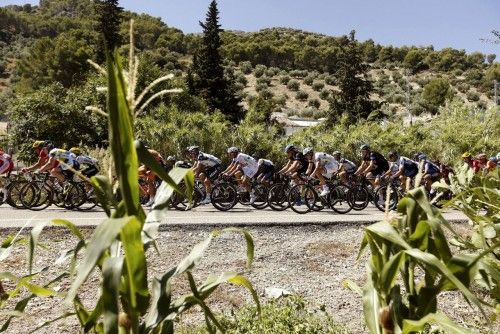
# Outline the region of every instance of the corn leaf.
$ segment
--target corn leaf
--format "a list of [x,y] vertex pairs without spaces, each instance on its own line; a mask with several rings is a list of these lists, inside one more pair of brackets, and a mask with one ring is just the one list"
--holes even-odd
[[102,270],[103,278],[102,301],[103,303],[103,320],[105,333],[110,334],[118,333],[119,296],[119,287],[123,264],[123,257],[115,257],[113,258],[108,258],[104,261]]
[[445,315],[442,313],[431,313],[421,319],[416,321],[410,320],[404,320],[402,334],[408,334],[423,331],[425,328],[426,324],[435,324],[446,333],[453,334],[471,334],[474,333],[464,328],[459,326],[452,321]]
[[38,244],[39,236],[45,226],[46,226],[47,222],[43,222],[38,224],[31,230],[29,242],[28,262],[29,264],[29,272],[31,275],[32,271],[33,261],[35,249]]

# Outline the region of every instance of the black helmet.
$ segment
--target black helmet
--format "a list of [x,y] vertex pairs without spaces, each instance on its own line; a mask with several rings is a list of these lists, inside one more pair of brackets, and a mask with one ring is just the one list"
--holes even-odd
[[370,150],[370,146],[366,144],[364,144],[360,146],[360,150]]
[[397,151],[390,151],[388,155],[389,158],[397,158],[398,156],[398,155]]
[[285,147],[285,152],[287,153],[291,151],[297,151],[297,148],[292,144],[290,144]]

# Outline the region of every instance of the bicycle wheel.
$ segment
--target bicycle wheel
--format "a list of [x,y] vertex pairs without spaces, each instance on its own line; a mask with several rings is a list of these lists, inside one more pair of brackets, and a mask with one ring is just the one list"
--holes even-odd
[[33,211],[40,211],[45,209],[52,204],[52,192],[50,188],[44,183],[40,182],[29,182],[22,188],[20,197],[23,204],[23,206]]
[[213,206],[217,209],[221,211],[228,211],[236,205],[238,201],[238,196],[236,187],[229,183],[223,182],[225,183],[220,183],[214,186],[212,190],[211,197],[211,202]]
[[6,201],[10,206],[15,208],[17,209],[21,209],[25,208],[21,200],[21,191],[25,184],[27,184],[27,181],[12,181],[7,187],[7,197]]
[[268,192],[267,201],[270,208],[275,211],[281,211],[286,210],[289,206],[288,200],[288,196],[289,188],[287,184],[279,183],[272,186],[271,187]]
[[267,207],[268,205],[267,199],[268,195],[268,187],[262,184],[258,184],[253,187],[253,188],[256,199],[252,206],[253,207],[257,209],[263,209]]
[[377,189],[375,193],[375,197],[374,202],[375,205],[380,211],[385,212],[387,200],[389,200],[389,204],[388,209],[391,210],[396,210],[399,199],[398,194],[396,190],[393,186],[382,186]]
[[348,199],[349,186],[342,185],[338,185],[333,188],[330,193],[329,198],[329,204],[333,211],[340,214],[345,214],[351,211],[353,207],[351,203]]
[[82,205],[86,201],[86,196],[85,192],[83,188],[76,184],[71,182],[71,183],[65,185],[63,192],[64,204],[65,209],[75,209]]
[[349,200],[353,210],[360,211],[365,209],[368,205],[371,199],[371,197],[368,191],[365,187],[359,185],[352,188],[348,191],[348,200]]
[[288,201],[289,205],[293,211],[297,213],[302,214],[308,213],[315,204],[317,200],[317,196],[316,192],[312,186],[306,184],[304,185],[297,185],[292,188],[291,189],[288,196]]

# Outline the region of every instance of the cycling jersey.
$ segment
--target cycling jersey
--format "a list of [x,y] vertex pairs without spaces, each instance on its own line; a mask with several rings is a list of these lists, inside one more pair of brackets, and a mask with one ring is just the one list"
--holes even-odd
[[76,159],[76,155],[66,150],[55,148],[49,152],[49,158],[53,158],[59,162],[65,163],[58,166],[62,170],[67,170],[69,166],[73,168],[78,169],[78,165],[79,165]]
[[272,161],[265,159],[259,159],[258,162],[258,167],[259,165],[258,171],[258,175],[262,175],[265,181],[266,180],[270,180],[272,177],[274,173],[274,165]]
[[328,178],[332,177],[334,173],[338,172],[340,165],[339,163],[333,156],[326,153],[320,152],[316,152],[313,159],[315,163],[324,168],[323,172],[322,170],[322,175]]
[[0,154],[0,174],[4,174],[8,173],[12,171],[14,167],[14,163],[13,162],[11,156],[5,153],[1,153],[3,154]]
[[258,170],[258,162],[252,157],[248,155],[243,153],[239,153],[233,161],[235,163],[239,164],[241,167],[245,176],[252,178],[254,177]]
[[309,162],[301,152],[298,152],[290,159],[293,163],[295,161],[299,161],[300,162],[300,166],[297,172],[298,174],[302,174],[306,173],[309,166]]
[[259,159],[258,162],[259,167],[265,166],[266,167],[274,166],[273,162],[269,160],[265,159]]
[[439,167],[435,164],[428,160],[425,160],[424,163],[424,174],[434,175],[440,173],[440,171]]
[[201,152],[198,155],[197,160],[199,164],[206,168],[214,167],[219,165],[221,164],[221,160],[216,157],[212,155]]
[[346,172],[346,173],[350,174],[355,173],[355,172],[357,169],[356,164],[351,161],[344,158],[340,158],[342,159],[339,162],[339,164],[343,167]]
[[76,157],[76,161],[81,165],[92,166],[97,166],[97,160],[85,155],[80,155]]
[[389,164],[387,160],[380,153],[372,151],[369,155],[363,158],[364,161],[373,161],[375,166],[375,168],[370,172],[375,176],[381,175],[384,173],[389,169]]
[[398,167],[398,171],[402,165],[404,169],[403,171],[403,175],[407,177],[414,177],[418,172],[418,164],[414,161],[406,157],[402,156],[400,156],[398,160],[394,164]]

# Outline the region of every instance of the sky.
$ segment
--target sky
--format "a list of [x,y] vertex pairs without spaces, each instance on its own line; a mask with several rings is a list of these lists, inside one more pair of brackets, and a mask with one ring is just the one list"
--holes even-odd
[[[491,30],[500,30],[500,0],[302,0],[298,1],[272,0],[218,0],[222,28],[229,30],[256,31],[263,28],[276,27],[287,27],[336,36],[348,33],[354,29],[359,40],[373,39],[377,43],[396,46],[409,45],[425,46],[432,45],[437,49],[448,47],[464,49],[468,52],[480,51],[486,54],[493,53],[500,57],[500,44],[483,43],[480,38],[492,38]],[[197,21],[204,20],[210,0],[120,0],[120,5],[128,10],[160,17],[166,24],[180,29],[186,33],[202,31]],[[0,0],[0,5],[30,3],[38,5],[38,1],[16,0]]]

